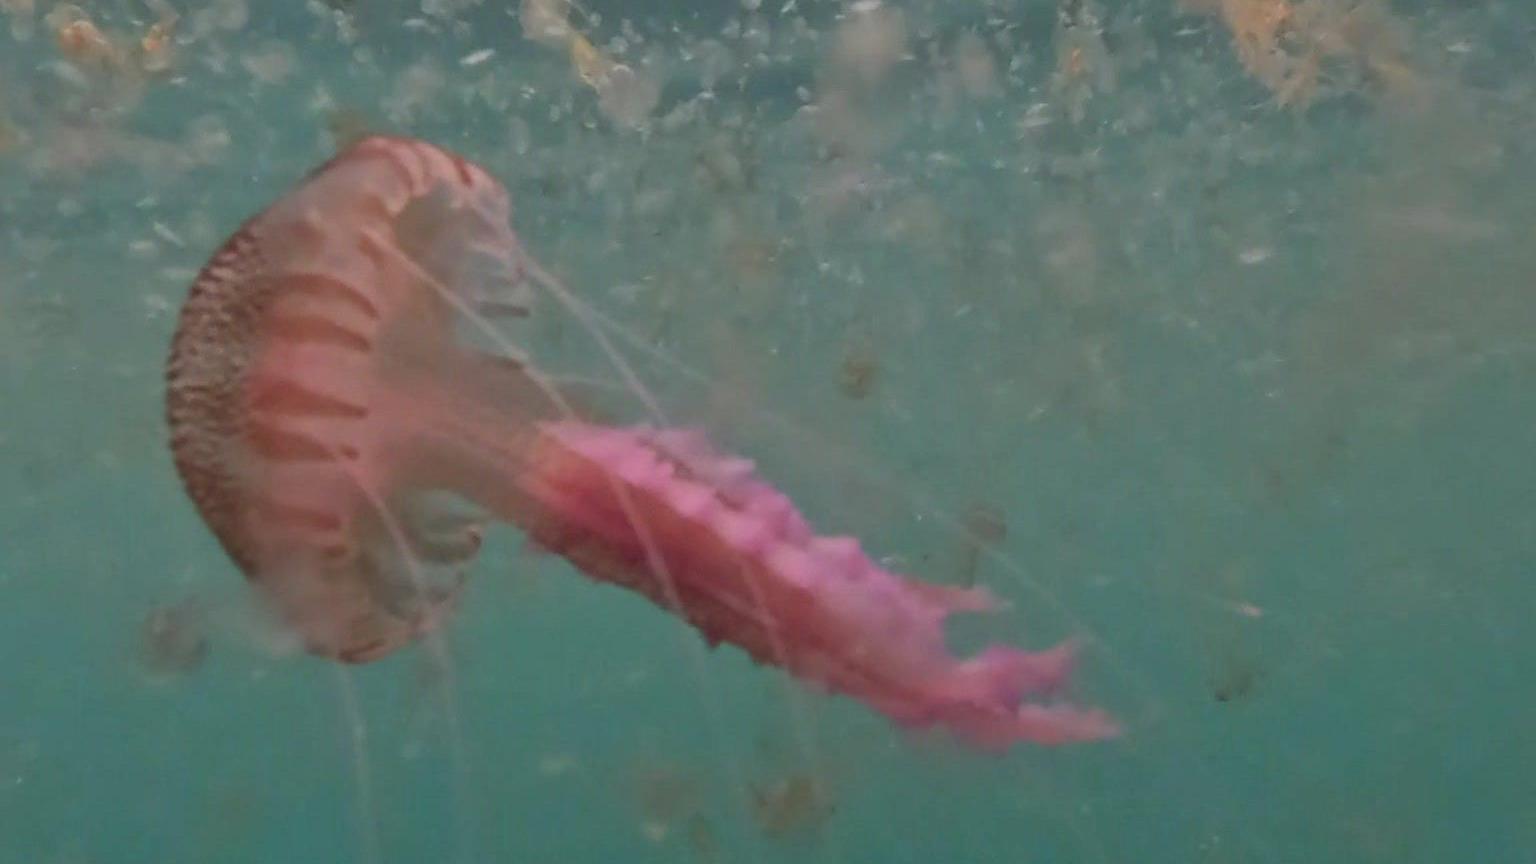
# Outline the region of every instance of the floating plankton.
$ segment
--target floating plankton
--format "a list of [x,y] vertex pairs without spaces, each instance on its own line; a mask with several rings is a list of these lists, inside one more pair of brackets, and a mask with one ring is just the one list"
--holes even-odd
[[1231,33],[1235,53],[1249,74],[1272,92],[1280,106],[1305,108],[1314,100],[1326,82],[1330,65],[1352,72],[1389,95],[1412,104],[1424,98],[1424,82],[1408,60],[1407,39],[1386,5],[1377,0],[1179,0],[1179,7],[1185,12],[1219,16]]
[[175,30],[178,19],[171,15],[149,26],[139,41],[139,65],[146,74],[158,74],[168,72],[171,68],[173,59]]
[[70,5],[56,7],[46,19],[53,28],[56,45],[62,54],[72,63],[83,70],[110,69],[123,65],[122,50],[78,7]]
[[523,0],[519,12],[525,38],[553,48],[564,49],[578,78],[596,93],[600,110],[609,120],[622,127],[633,128],[643,125],[660,100],[660,86],[651,78],[612,58],[592,44],[569,20],[569,13],[574,8],[570,0]]
[[164,3],[150,3],[159,10],[160,18],[145,29],[141,37],[134,39],[119,32],[100,27],[82,7],[70,4],[56,5],[43,19],[52,33],[59,53],[80,78],[80,82],[112,106],[115,111],[126,111],[137,105],[144,95],[145,87],[151,80],[165,76],[174,65],[176,12]]
[[998,645],[964,661],[947,652],[942,623],[951,612],[989,609],[995,602],[985,591],[923,584],[882,570],[850,539],[817,536],[786,497],[754,476],[752,463],[718,454],[693,430],[600,427],[581,420],[540,373],[518,358],[482,352],[456,339],[456,324],[481,323],[490,309],[527,311],[533,286],[574,303],[522,250],[508,223],[510,206],[504,188],[480,167],[423,141],[370,136],[346,150],[237,231],[201,270],[182,311],[168,366],[168,417],[176,466],[200,513],[231,556],[314,653],[352,663],[380,658],[438,625],[453,604],[481,539],[479,522],[447,502],[456,497],[523,529],[534,543],[563,556],[592,578],[634,590],[690,622],[712,644],[727,642],[814,685],[854,697],[907,726],[946,725],[978,745],[1000,748],[1018,740],[1059,743],[1114,735],[1115,727],[1102,712],[1023,699],[1056,691],[1069,677],[1073,651],[1067,643],[1037,655]]

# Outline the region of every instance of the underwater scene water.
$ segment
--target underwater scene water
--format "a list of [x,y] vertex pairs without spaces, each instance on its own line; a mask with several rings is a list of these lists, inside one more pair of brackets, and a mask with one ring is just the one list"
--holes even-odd
[[[1536,860],[1536,641],[1527,631],[1536,609],[1536,4],[1432,0],[328,0],[0,0],[0,864],[155,862],[1519,862]],[[1101,740],[988,747],[804,683],[728,644],[712,647],[673,610],[588,577],[514,526],[489,526],[447,620],[373,663],[340,663],[312,651],[224,551],[179,481],[166,420],[166,357],[190,285],[229,235],[338,152],[373,134],[413,137],[462,155],[506,186],[521,249],[552,281],[533,284],[529,315],[470,315],[480,342],[516,351],[591,418],[702,430],[720,451],[742,455],[824,535],[853,535],[879,567],[934,585],[990,591],[1005,607],[951,619],[948,644],[961,657],[995,641],[1036,651],[1075,645],[1076,664],[1055,700],[1107,712],[1119,733]],[[412,228],[457,249],[458,235],[429,218]],[[451,421],[423,407],[412,420],[429,432]],[[323,237],[350,237],[355,225],[327,217]]]

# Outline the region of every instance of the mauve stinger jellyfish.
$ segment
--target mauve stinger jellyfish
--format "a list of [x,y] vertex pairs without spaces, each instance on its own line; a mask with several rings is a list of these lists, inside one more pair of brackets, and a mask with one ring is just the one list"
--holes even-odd
[[524,254],[511,228],[508,194],[482,167],[423,141],[372,136],[349,147],[237,231],[199,273],[183,306],[168,365],[168,415],[175,461],[188,493],[227,552],[314,654],[357,664],[382,657],[437,626],[457,600],[464,570],[479,551],[481,525],[444,501],[455,496],[520,529],[591,577],[636,591],[695,626],[710,644],[729,642],[817,687],[854,697],[906,727],[945,726],[981,747],[1001,748],[1019,740],[1053,744],[1112,736],[1116,728],[1106,714],[1050,699],[1071,673],[1070,643],[1036,654],[997,644],[965,660],[949,653],[942,628],[949,613],[992,608],[988,592],[921,583],[881,569],[852,538],[818,536],[787,497],[758,478],[751,462],[718,453],[697,430],[593,425],[579,417],[524,358],[486,352],[459,338],[456,325],[491,308],[524,312],[533,285],[559,290]]

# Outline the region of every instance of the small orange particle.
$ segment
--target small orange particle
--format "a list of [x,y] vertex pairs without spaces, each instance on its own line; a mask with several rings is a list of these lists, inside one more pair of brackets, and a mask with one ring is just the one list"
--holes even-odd
[[1085,69],[1086,64],[1083,52],[1080,47],[1073,47],[1067,56],[1063,65],[1063,71],[1066,76],[1070,78],[1076,78],[1080,76]]
[[72,61],[79,63],[91,63],[101,65],[109,65],[116,57],[116,50],[112,44],[93,22],[85,18],[80,18],[66,23],[59,27],[55,34],[57,44],[61,51]]
[[143,71],[149,73],[165,72],[170,68],[173,49],[173,39],[176,22],[175,18],[168,18],[150,26],[140,41],[140,65]]
[[573,34],[569,44],[569,52],[573,66],[584,83],[595,88],[600,88],[610,75],[613,66],[612,62],[597,49],[582,34]]

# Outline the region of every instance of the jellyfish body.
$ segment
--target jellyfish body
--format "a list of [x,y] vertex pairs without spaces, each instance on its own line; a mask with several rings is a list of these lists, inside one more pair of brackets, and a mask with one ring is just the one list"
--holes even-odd
[[455,414],[474,416],[499,406],[508,430],[529,429],[510,413],[547,408],[547,398],[518,372],[516,360],[462,350],[454,340],[451,303],[526,305],[506,192],[479,168],[428,144],[368,137],[312,173],[303,185],[242,226],[205,265],[184,303],[167,368],[167,413],[176,465],[189,495],[226,550],[313,653],[358,662],[383,656],[431,628],[458,594],[463,568],[478,551],[479,526],[446,508],[412,474],[430,468],[429,445],[448,433]]
[[[456,336],[459,319],[487,309],[526,311],[531,267],[512,232],[506,191],[480,167],[423,141],[374,137],[353,145],[235,233],[198,276],[183,309],[168,366],[168,414],[176,463],[190,496],[225,549],[314,653],[353,663],[378,659],[431,629],[447,615],[480,544],[479,512],[515,525],[595,579],[636,591],[694,625],[711,644],[727,642],[816,686],[860,699],[904,726],[948,726],[976,744],[998,748],[1020,740],[1055,743],[1114,735],[1114,724],[1099,711],[1025,700],[1057,691],[1071,673],[1070,644],[1036,654],[996,645],[969,659],[954,658],[943,641],[946,616],[993,606],[985,591],[927,585],[883,570],[850,538],[818,537],[786,497],[756,477],[750,462],[720,455],[695,431],[597,426],[575,417],[559,393],[519,357],[481,352]],[[443,503],[450,497],[472,503],[474,515]]]

